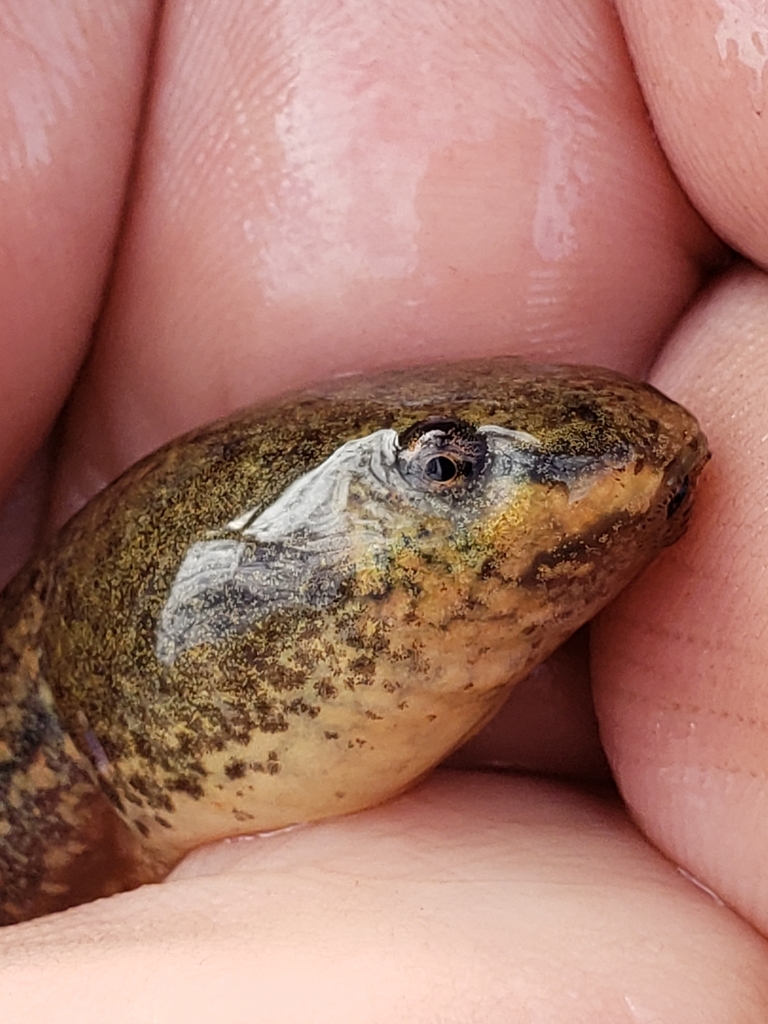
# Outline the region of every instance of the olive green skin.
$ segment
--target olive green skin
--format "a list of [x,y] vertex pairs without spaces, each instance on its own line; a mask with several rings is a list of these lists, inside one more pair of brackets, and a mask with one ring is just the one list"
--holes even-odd
[[[682,533],[708,446],[693,417],[651,387],[596,368],[535,366],[509,358],[346,378],[191,432],[143,460],[90,502],[6,589],[0,611],[0,924],[19,921],[163,877],[187,851],[213,839],[356,811],[401,792],[482,725],[501,705],[512,686],[618,592],[659,550]],[[472,484],[410,486],[395,463],[377,483],[366,466],[347,474],[357,445],[398,445],[396,435],[432,416],[456,418],[483,430],[495,453]],[[282,518],[284,507],[295,517],[287,540]]]

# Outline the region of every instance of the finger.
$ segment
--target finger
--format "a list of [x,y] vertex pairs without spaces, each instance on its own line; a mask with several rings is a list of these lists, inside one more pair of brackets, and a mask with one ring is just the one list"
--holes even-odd
[[22,474],[11,488],[6,498],[5,504],[0,506],[0,589],[18,571],[36,546],[42,517],[46,505],[51,476],[52,458],[52,444],[42,446],[31,458]]
[[660,336],[689,300],[717,247],[675,183],[654,141],[610,5],[583,3],[559,8],[439,6],[425,0],[391,11],[379,4],[323,5],[196,1],[192,18],[187,5],[168,3],[158,55],[156,84],[128,229],[98,345],[72,410],[62,464],[59,518],[138,456],[182,429],[307,380],[376,365],[517,351],[548,358],[601,362],[637,371],[647,364]]
[[765,510],[768,505],[768,422],[765,397],[768,351],[764,343],[768,327],[768,280],[758,271],[742,271],[723,280],[683,322],[653,379],[699,413],[715,454],[705,474],[690,533],[647,571],[598,621],[593,664],[597,705],[604,741],[625,798],[648,836],[763,930],[768,932],[768,895],[765,888],[765,850],[768,839],[768,691],[766,685],[768,600],[764,581],[768,552]]
[[484,728],[461,747],[448,761],[449,766],[463,768],[506,768],[557,776],[585,782],[610,782],[610,772],[600,740],[591,689],[588,628],[583,628],[514,688],[502,708]]
[[765,176],[768,147],[764,124],[767,111],[766,72],[768,60],[768,14],[763,4],[723,2],[703,4],[695,0],[653,0],[640,4],[627,0],[617,2],[636,69],[656,129],[672,167],[697,208],[724,239],[764,267],[768,262],[768,242],[765,231],[768,209]]
[[298,1022],[481,1020],[490,1024],[534,1018],[557,1024],[585,1024],[600,1020],[674,1021],[678,1024],[746,1024],[763,1019],[768,998],[765,981],[766,944],[732,913],[694,886],[638,837],[615,804],[536,781],[458,777],[431,781],[423,790],[377,810],[333,823],[203,850],[168,882],[0,932],[0,979],[6,1019],[92,1022],[161,1019],[195,1022],[217,1019]]
[[70,388],[96,317],[118,222],[140,100],[153,6],[145,0],[129,0],[117,5],[99,5],[76,0],[55,0],[44,5],[5,2],[0,9],[0,231],[3,246],[0,258],[0,426],[4,443],[0,447],[0,494],[4,494],[43,439]]

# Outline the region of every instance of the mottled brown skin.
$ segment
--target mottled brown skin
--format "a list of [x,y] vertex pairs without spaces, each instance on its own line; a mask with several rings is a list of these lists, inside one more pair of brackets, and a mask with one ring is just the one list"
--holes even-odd
[[[344,379],[188,434],[145,459],[89,503],[3,594],[0,618],[0,924],[12,923],[161,878],[187,851],[210,840],[358,810],[401,792],[478,728],[501,705],[510,687],[592,615],[684,528],[697,476],[708,454],[694,417],[650,387],[592,367],[537,367],[509,358]],[[366,461],[381,439],[385,469],[370,470]],[[437,444],[448,462],[432,461]]]

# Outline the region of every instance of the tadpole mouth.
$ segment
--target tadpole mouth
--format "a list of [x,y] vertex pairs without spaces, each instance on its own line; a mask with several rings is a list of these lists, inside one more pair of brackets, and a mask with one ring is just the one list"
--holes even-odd
[[668,466],[664,478],[664,485],[667,491],[666,506],[666,516],[669,523],[669,530],[665,540],[666,545],[674,543],[686,530],[693,505],[698,477],[711,456],[706,437],[699,431],[694,434],[690,442]]
[[702,470],[711,457],[711,453],[706,437],[700,430],[692,435],[689,442],[669,464],[665,477],[670,486],[680,486],[687,477],[691,491]]

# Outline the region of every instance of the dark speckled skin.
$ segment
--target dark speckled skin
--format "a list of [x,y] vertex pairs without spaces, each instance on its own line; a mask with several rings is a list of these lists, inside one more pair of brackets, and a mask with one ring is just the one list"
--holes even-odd
[[[403,790],[475,730],[499,707],[510,687],[612,597],[659,549],[682,533],[707,448],[694,418],[650,387],[593,367],[535,367],[510,358],[347,378],[193,432],[149,456],[90,502],[5,591],[0,615],[0,923],[11,923],[160,878],[190,849],[215,838],[358,810]],[[429,478],[433,442],[468,455],[464,474],[444,482]],[[438,441],[412,426],[432,417],[449,422]]]

